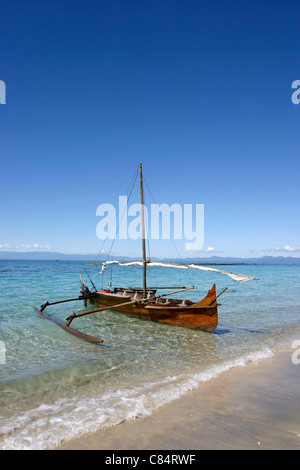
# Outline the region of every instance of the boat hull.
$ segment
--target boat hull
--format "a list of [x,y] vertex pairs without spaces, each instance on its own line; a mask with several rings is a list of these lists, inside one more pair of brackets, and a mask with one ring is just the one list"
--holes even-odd
[[128,303],[132,298],[131,296],[119,295],[101,291],[95,293],[93,299],[88,299],[88,303],[92,303],[98,307],[106,307],[110,308],[116,304],[120,305],[112,310],[126,315],[144,320],[162,323],[171,325],[178,326],[210,332],[214,331],[218,324],[218,316],[216,299],[215,286],[213,287],[204,299],[196,303],[189,302],[189,305],[184,305],[184,301],[178,300],[163,304],[137,302],[131,305],[120,306],[121,303]]

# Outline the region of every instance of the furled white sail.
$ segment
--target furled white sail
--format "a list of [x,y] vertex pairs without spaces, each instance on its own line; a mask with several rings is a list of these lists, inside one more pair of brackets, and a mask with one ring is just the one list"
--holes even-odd
[[[216,272],[230,276],[233,279],[239,282],[245,282],[249,280],[258,280],[258,278],[247,276],[246,275],[229,272],[210,267],[193,264],[180,264],[161,262],[151,261],[147,261],[147,267],[167,267],[181,269],[196,269],[205,271],[209,271]],[[102,268],[99,274],[102,274],[105,269],[107,265],[116,264],[123,266],[133,266],[137,265],[139,266],[143,266],[143,261],[124,262],[120,262],[116,260],[111,261],[107,261],[102,264]]]

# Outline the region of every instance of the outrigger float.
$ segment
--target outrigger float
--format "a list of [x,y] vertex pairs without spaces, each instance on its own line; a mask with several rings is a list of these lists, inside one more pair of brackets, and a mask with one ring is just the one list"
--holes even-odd
[[[98,312],[111,310],[137,318],[170,325],[179,326],[210,332],[214,331],[218,324],[218,305],[217,300],[228,288],[223,289],[217,296],[215,283],[203,299],[197,302],[184,299],[175,299],[167,296],[197,288],[193,286],[187,287],[181,286],[165,287],[167,286],[147,287],[146,278],[146,269],[152,267],[164,267],[182,269],[192,269],[216,272],[227,275],[239,282],[244,282],[250,280],[257,280],[257,278],[225,271],[210,267],[193,264],[177,264],[151,261],[146,259],[144,211],[143,192],[142,167],[140,163],[139,172],[141,207],[142,251],[143,257],[142,261],[135,261],[126,263],[117,261],[108,261],[98,264],[102,266],[100,273],[102,274],[107,265],[116,264],[123,266],[130,266],[139,265],[143,267],[143,287],[118,287],[111,289],[98,291],[93,283],[95,292],[91,292],[80,276],[81,286],[79,297],[53,302],[46,302],[39,308],[33,307],[37,314],[42,318],[50,320],[74,336],[83,340],[94,343],[102,343],[103,340],[83,333],[70,327],[71,322],[77,318]],[[65,323],[47,316],[44,311],[47,306],[79,300],[83,300],[85,304],[93,304],[97,308],[78,313],[73,312],[67,318]],[[161,295],[156,295],[157,291],[163,289],[176,289]]]

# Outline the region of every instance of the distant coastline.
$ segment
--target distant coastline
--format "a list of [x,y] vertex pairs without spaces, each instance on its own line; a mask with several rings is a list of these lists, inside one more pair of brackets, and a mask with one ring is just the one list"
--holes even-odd
[[[220,264],[235,265],[258,264],[300,264],[300,258],[277,256],[267,256],[255,258],[222,257],[212,256],[210,257],[191,257],[182,259],[174,258],[164,258],[164,262],[183,262],[188,264],[192,263],[210,265],[216,265]],[[94,262],[96,258],[98,263],[106,261],[106,257],[102,255],[101,259],[96,253],[86,254],[70,254],[55,252],[47,252],[36,251],[28,252],[6,251],[2,251],[0,254],[0,261],[7,260],[13,260],[20,261],[25,260],[30,261],[34,261],[38,260],[43,261],[90,261]],[[121,261],[133,261],[132,257],[121,256],[117,258]],[[151,258],[154,260],[158,260],[158,258]]]

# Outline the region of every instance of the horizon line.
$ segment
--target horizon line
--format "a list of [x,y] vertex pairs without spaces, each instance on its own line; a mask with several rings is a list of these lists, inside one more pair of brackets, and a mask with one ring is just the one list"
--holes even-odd
[[[7,258],[3,259],[1,255],[5,255],[7,256],[11,255],[15,257],[18,255],[28,255],[26,256],[35,255],[33,256],[41,255],[39,256],[47,255],[47,257],[54,256],[52,257],[57,257],[57,255],[69,257],[89,257],[87,256],[102,258],[106,258],[107,254],[105,253],[80,253],[76,252],[70,253],[55,251],[39,251],[0,251],[0,260],[7,260]],[[206,260],[215,258],[224,259],[264,259],[262,258],[287,259],[300,260],[300,257],[292,256],[290,254],[284,255],[275,255],[251,256],[240,256],[236,255],[224,256],[213,254],[209,256],[202,256],[206,253],[200,254],[198,255],[182,257],[169,256],[161,257],[155,256],[151,259],[195,259],[202,258]],[[128,255],[121,255],[114,258],[124,258],[137,259],[139,258],[134,256]]]

